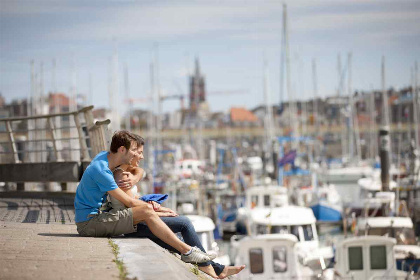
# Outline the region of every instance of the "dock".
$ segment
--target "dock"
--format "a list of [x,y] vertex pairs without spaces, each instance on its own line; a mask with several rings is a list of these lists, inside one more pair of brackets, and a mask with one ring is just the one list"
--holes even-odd
[[[175,255],[160,247],[148,239],[119,237],[113,238],[101,238],[79,237],[74,220],[74,208],[71,203],[75,193],[62,193],[0,192],[0,279],[55,279],[132,279],[143,280],[176,279],[212,279],[198,270],[193,265],[184,263]],[[126,272],[120,270],[116,260],[121,261]],[[115,245],[118,250],[118,254],[114,251]]]

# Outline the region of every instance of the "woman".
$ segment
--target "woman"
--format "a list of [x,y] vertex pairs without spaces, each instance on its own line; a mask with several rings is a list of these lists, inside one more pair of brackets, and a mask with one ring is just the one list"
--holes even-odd
[[[190,220],[184,216],[180,216],[173,210],[162,206],[158,203],[154,201],[150,201],[155,211],[164,213],[164,217],[161,214],[161,218],[165,223],[173,232],[181,234],[185,243],[191,246],[199,247],[204,253],[205,251],[195,230]],[[144,172],[145,171],[138,166],[139,161],[143,159],[142,152],[139,151],[133,159],[130,165],[124,165],[120,166],[114,170],[114,177],[119,187],[129,195],[133,197],[137,194],[137,187],[134,186],[143,178]],[[225,266],[211,261],[199,264],[198,263],[198,268],[205,273],[217,279],[222,279],[238,273],[245,268],[245,265],[239,266]],[[177,250],[162,241],[152,233],[145,223],[139,223],[137,226],[137,231],[133,233],[124,235],[127,237],[135,237],[148,238],[162,247],[174,252],[179,253]],[[111,207],[115,209],[121,209],[126,207],[121,202],[111,197]]]

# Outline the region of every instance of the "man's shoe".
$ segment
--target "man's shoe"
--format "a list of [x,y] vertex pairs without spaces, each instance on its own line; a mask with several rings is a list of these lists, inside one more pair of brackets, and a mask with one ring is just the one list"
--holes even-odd
[[197,264],[198,263],[202,263],[207,262],[215,258],[215,256],[211,255],[211,256],[203,252],[198,248],[196,247],[192,247],[192,251],[191,253],[187,255],[181,254],[181,260],[187,263],[193,263]]

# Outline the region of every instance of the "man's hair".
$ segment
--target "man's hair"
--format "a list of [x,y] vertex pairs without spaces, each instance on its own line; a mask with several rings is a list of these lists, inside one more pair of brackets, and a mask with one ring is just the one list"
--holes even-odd
[[110,147],[110,151],[113,153],[117,153],[118,149],[122,146],[129,150],[131,146],[131,143],[134,142],[137,146],[138,147],[143,146],[145,141],[144,140],[141,136],[137,135],[125,130],[119,130],[121,131],[116,131],[112,137],[112,139]]

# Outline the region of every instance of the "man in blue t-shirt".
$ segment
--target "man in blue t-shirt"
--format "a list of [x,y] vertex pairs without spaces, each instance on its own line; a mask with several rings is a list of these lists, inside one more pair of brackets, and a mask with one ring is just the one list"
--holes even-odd
[[[143,154],[144,138],[126,131],[118,131],[113,135],[110,147],[110,152],[104,151],[99,153],[92,161],[85,171],[77,188],[74,204],[75,206],[75,219],[78,233],[82,236],[103,237],[108,237],[136,232],[136,225],[141,222],[145,222],[152,233],[162,241],[176,249],[182,254],[182,258],[185,262],[198,263],[204,263],[209,261],[215,257],[207,254],[196,247],[192,247],[181,241],[161,219],[160,217],[171,216],[171,213],[155,211],[152,205],[143,201],[132,198],[119,188],[114,179],[112,170],[123,164],[129,164],[135,156],[143,158]],[[100,208],[107,194],[108,194],[120,201],[129,208],[114,212],[106,212],[100,211]]]

